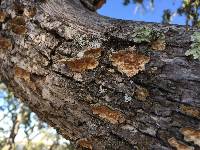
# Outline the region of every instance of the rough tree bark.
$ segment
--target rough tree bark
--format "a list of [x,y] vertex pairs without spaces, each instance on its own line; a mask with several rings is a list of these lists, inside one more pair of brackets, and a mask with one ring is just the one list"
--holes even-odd
[[[185,149],[200,149],[200,71],[200,61],[185,56],[185,52],[190,48],[191,43],[190,36],[199,29],[191,29],[187,32],[185,26],[167,25],[119,20],[101,16],[96,13],[89,10],[79,0],[15,0],[1,0],[1,8],[0,19],[1,23],[0,56],[0,77],[14,93],[38,115],[40,119],[52,126],[67,139],[69,139],[79,148],[99,150],[116,149],[122,150],[137,149],[146,150],[150,149],[165,150],[176,148],[180,150]],[[156,38],[157,44],[152,45],[154,41],[145,39],[139,42],[132,35],[137,34],[139,27],[164,34],[166,45]]]

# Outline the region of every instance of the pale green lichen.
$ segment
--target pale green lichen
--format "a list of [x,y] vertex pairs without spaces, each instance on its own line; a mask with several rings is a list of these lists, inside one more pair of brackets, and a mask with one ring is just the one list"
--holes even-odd
[[192,45],[191,43],[191,48],[190,49],[186,51],[185,55],[187,56],[192,55],[194,59],[199,59],[200,61],[200,32],[194,32],[194,33],[191,37]]
[[134,33],[130,35],[132,36],[129,38],[132,38],[135,43],[140,43],[144,42],[151,43],[153,41],[158,40],[156,39],[165,40],[165,35],[160,31],[153,29],[152,29],[148,27],[137,27],[134,29]]

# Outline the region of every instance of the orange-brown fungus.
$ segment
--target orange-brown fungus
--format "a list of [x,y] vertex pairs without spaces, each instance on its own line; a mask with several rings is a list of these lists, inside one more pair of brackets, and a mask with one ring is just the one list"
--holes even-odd
[[91,150],[93,149],[92,142],[87,139],[88,138],[85,138],[81,139],[77,141],[77,145],[81,147],[81,148],[85,148]]
[[15,77],[23,79],[28,82],[30,82],[30,72],[27,71],[19,67],[15,67],[15,75],[14,73]]
[[0,49],[6,50],[7,49],[11,49],[12,47],[12,45],[11,40],[3,37],[0,37]]
[[187,142],[191,142],[191,141],[195,143],[196,145],[200,146],[200,130],[196,130],[192,128],[186,127],[185,128],[181,128],[180,131],[184,136],[184,140],[189,141]]
[[14,2],[14,6],[13,7],[17,15],[22,15],[24,11],[24,5],[17,2]]
[[74,72],[83,72],[87,70],[91,70],[97,67],[99,63],[98,62],[94,57],[82,57],[84,58],[80,58],[69,60],[66,62],[68,67]]
[[106,3],[106,0],[98,0],[98,1],[95,5],[95,6],[97,9],[101,8],[104,3]]
[[121,123],[125,121],[125,119],[121,112],[114,110],[113,110],[106,106],[102,105],[103,106],[93,106],[92,109],[93,114],[95,114],[99,116],[99,117],[104,119],[108,121],[113,124],[116,124]]
[[0,11],[0,23],[4,22],[4,21],[6,17],[6,13],[2,11]]
[[158,40],[160,39],[157,40],[152,42],[151,45],[152,49],[154,50],[161,51],[165,50],[166,46],[165,40]]
[[200,118],[200,110],[196,108],[190,106],[182,105],[184,104],[180,105],[180,111],[185,114],[196,118]]
[[102,49],[100,48],[93,48],[91,49],[90,49],[84,52],[84,56],[88,56],[86,57],[90,56],[88,57],[93,57],[97,58],[101,56]]
[[147,89],[142,87],[138,86],[135,91],[135,95],[136,99],[140,100],[141,101],[146,101],[146,99],[149,95],[149,93]]
[[24,16],[31,18],[35,16],[37,11],[35,7],[30,7],[32,8],[25,8],[24,10],[24,14],[23,12]]
[[177,140],[173,137],[169,139],[168,138],[168,143],[173,147],[177,149],[175,150],[194,150],[194,148],[187,145]]
[[111,55],[110,54],[110,59],[112,62],[113,66],[115,66],[117,67],[119,72],[124,73],[129,77],[131,77],[135,75],[140,71],[144,70],[145,68],[145,64],[149,62],[150,58],[149,57],[138,53],[134,51],[125,50],[121,50],[121,51],[116,52]]
[[24,17],[20,16],[16,16],[16,17],[12,19],[11,24],[11,28],[14,33],[21,35],[21,34],[25,34],[26,30],[27,31],[26,27],[26,23]]
[[19,67],[15,67],[14,70],[14,75],[16,78],[23,79],[26,83],[27,81],[27,83],[32,90],[35,91],[36,90],[36,86],[34,82],[31,81],[31,73]]

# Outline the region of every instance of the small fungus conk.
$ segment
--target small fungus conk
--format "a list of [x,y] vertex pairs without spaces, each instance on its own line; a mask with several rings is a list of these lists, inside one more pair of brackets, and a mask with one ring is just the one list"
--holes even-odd
[[94,57],[84,57],[82,58],[78,58],[69,60],[66,62],[69,68],[74,72],[79,72],[77,73],[83,72],[87,70],[93,69],[97,67],[99,63],[98,62]]
[[12,45],[11,40],[3,37],[0,37],[0,49],[6,50],[7,49],[11,49],[12,47]]
[[135,95],[136,99],[140,100],[141,101],[146,101],[146,100],[149,95],[149,93],[147,89],[142,87],[138,86],[135,91]]
[[83,56],[80,58],[73,58],[69,60],[65,61],[65,62],[70,69],[74,72],[80,73],[85,71],[87,70],[91,70],[96,68],[99,64],[98,59],[101,55],[102,49],[100,48],[91,48],[93,49],[89,49],[85,51],[84,52]]
[[185,128],[181,128],[180,131],[184,136],[184,140],[189,141],[187,142],[191,142],[191,141],[195,143],[196,145],[200,146],[200,130],[196,130],[192,128],[186,127]]
[[200,110],[193,107],[184,105],[182,105],[184,104],[180,105],[180,109],[181,113],[183,113],[190,116],[197,118],[200,118]]
[[4,21],[6,17],[6,13],[2,11],[0,11],[0,23],[4,22]]
[[93,114],[95,114],[99,116],[99,117],[104,119],[112,123],[112,124],[116,124],[121,123],[125,121],[125,119],[121,112],[117,111],[118,110],[113,110],[107,106],[101,105],[103,106],[93,106],[92,109]]
[[85,148],[90,150],[94,149],[93,148],[91,141],[90,141],[86,138],[82,138],[84,139],[80,139],[77,141],[77,145],[81,147],[81,148]]
[[194,148],[185,144],[180,141],[179,142],[176,138],[172,137],[173,138],[168,139],[169,144],[173,147],[177,149],[175,150],[194,150]]

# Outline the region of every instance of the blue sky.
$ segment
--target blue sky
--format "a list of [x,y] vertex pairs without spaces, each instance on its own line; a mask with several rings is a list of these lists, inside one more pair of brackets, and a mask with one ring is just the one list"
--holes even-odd
[[[145,0],[144,7],[140,6],[137,9],[137,5],[132,2],[132,3],[126,6],[123,5],[123,0],[107,0],[107,3],[99,10],[98,11],[99,14],[115,18],[121,19],[138,21],[155,22],[161,22],[162,20],[163,10],[168,9],[169,9],[174,12],[181,6],[182,2],[182,0],[154,0],[154,9],[150,8],[150,4],[149,0]],[[176,24],[185,24],[185,17],[183,16],[176,15],[173,19],[171,23]]]

